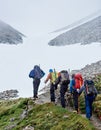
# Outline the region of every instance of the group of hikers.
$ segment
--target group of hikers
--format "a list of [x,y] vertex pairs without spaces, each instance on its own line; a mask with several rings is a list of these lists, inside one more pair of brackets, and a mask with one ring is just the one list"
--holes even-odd
[[[81,73],[77,73],[70,75],[67,70],[63,70],[59,72],[58,72],[54,69],[49,69],[49,75],[48,73],[47,77],[44,82],[46,84],[49,80],[50,82],[50,101],[54,103],[56,102],[56,95],[55,90],[57,90],[59,86],[60,88],[59,87],[60,91],[59,93],[60,97],[61,105],[64,109],[66,106],[65,95],[68,90],[73,97],[73,99],[74,107],[77,113],[79,113],[79,98],[82,92],[84,91],[85,104],[86,112],[86,117],[90,120],[92,116],[92,106],[93,102],[95,99],[98,93],[96,88],[95,88],[93,80],[90,78],[84,80],[82,75]],[[39,67],[41,66],[35,65],[33,69],[30,71],[29,76],[31,78],[33,78],[33,97],[34,99],[38,98],[38,91],[41,79],[45,74],[45,72]]]

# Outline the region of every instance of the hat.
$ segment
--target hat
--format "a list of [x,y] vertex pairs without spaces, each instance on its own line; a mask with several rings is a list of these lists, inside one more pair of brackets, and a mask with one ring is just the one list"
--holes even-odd
[[54,71],[51,69],[49,69],[49,72],[52,73]]

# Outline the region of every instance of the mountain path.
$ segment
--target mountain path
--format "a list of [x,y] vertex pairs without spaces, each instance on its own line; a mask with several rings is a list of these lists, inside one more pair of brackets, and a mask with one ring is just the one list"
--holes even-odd
[[101,121],[97,118],[95,114],[93,114],[92,119],[91,121],[93,125],[94,125],[97,130],[101,130]]
[[[47,92],[48,93],[44,93],[38,96],[40,97],[36,100],[35,101],[36,104],[42,104],[50,102],[49,93]],[[92,119],[90,121],[95,127],[97,130],[101,130],[101,122],[95,114],[93,112]],[[73,112],[73,108],[72,108],[68,106],[66,108],[71,112]],[[86,118],[85,114],[80,114],[81,116]],[[61,104],[56,104],[59,105]]]
[[[99,118],[98,120],[98,117],[93,113],[92,117],[90,121],[95,127],[97,130],[101,130],[101,122]],[[71,112],[73,112],[74,111],[72,107],[68,107],[67,105],[67,109]],[[80,114],[81,116],[85,118],[86,118],[86,115],[81,113]]]

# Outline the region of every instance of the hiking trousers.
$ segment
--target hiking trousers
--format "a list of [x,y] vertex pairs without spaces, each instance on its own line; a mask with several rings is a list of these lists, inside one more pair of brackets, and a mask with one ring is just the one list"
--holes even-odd
[[61,105],[64,109],[66,107],[65,100],[65,94],[67,90],[68,86],[69,85],[61,85],[60,90],[60,95]]
[[79,102],[78,104],[79,100],[78,102],[79,95],[77,91],[74,91],[73,94],[73,100],[75,109],[78,113],[79,109]]
[[87,96],[89,95],[85,96],[85,103],[86,107],[85,105],[86,109],[86,116],[89,120],[91,118],[92,114],[92,106],[94,98],[94,96]]
[[55,86],[52,82],[50,85],[50,98],[51,102],[55,102]]
[[40,79],[36,79],[38,78],[34,79],[33,80],[33,97],[36,98],[38,94],[38,91],[40,83]]

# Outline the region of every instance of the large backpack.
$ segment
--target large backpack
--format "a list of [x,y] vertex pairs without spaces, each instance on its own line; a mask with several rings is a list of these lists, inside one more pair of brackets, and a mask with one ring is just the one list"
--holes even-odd
[[83,84],[83,79],[81,74],[80,73],[76,73],[78,74],[75,74],[74,78],[75,82],[74,88],[76,89],[80,89]]
[[69,81],[69,76],[68,71],[64,70],[60,72],[61,80],[61,84],[65,84],[63,85],[68,84],[69,84],[70,80]]
[[34,78],[35,74],[34,73],[34,69],[32,69],[29,74],[30,79],[31,78]]
[[51,73],[51,78],[52,76],[51,81],[54,85],[55,83],[58,78],[58,73],[54,70],[55,71]]
[[40,68],[38,65],[35,65],[33,70],[30,71],[29,76],[30,78],[34,78],[41,79],[45,74],[45,72],[41,69]]
[[96,90],[95,89],[93,80],[87,80],[85,81],[86,93],[88,95],[92,95],[96,94]]

